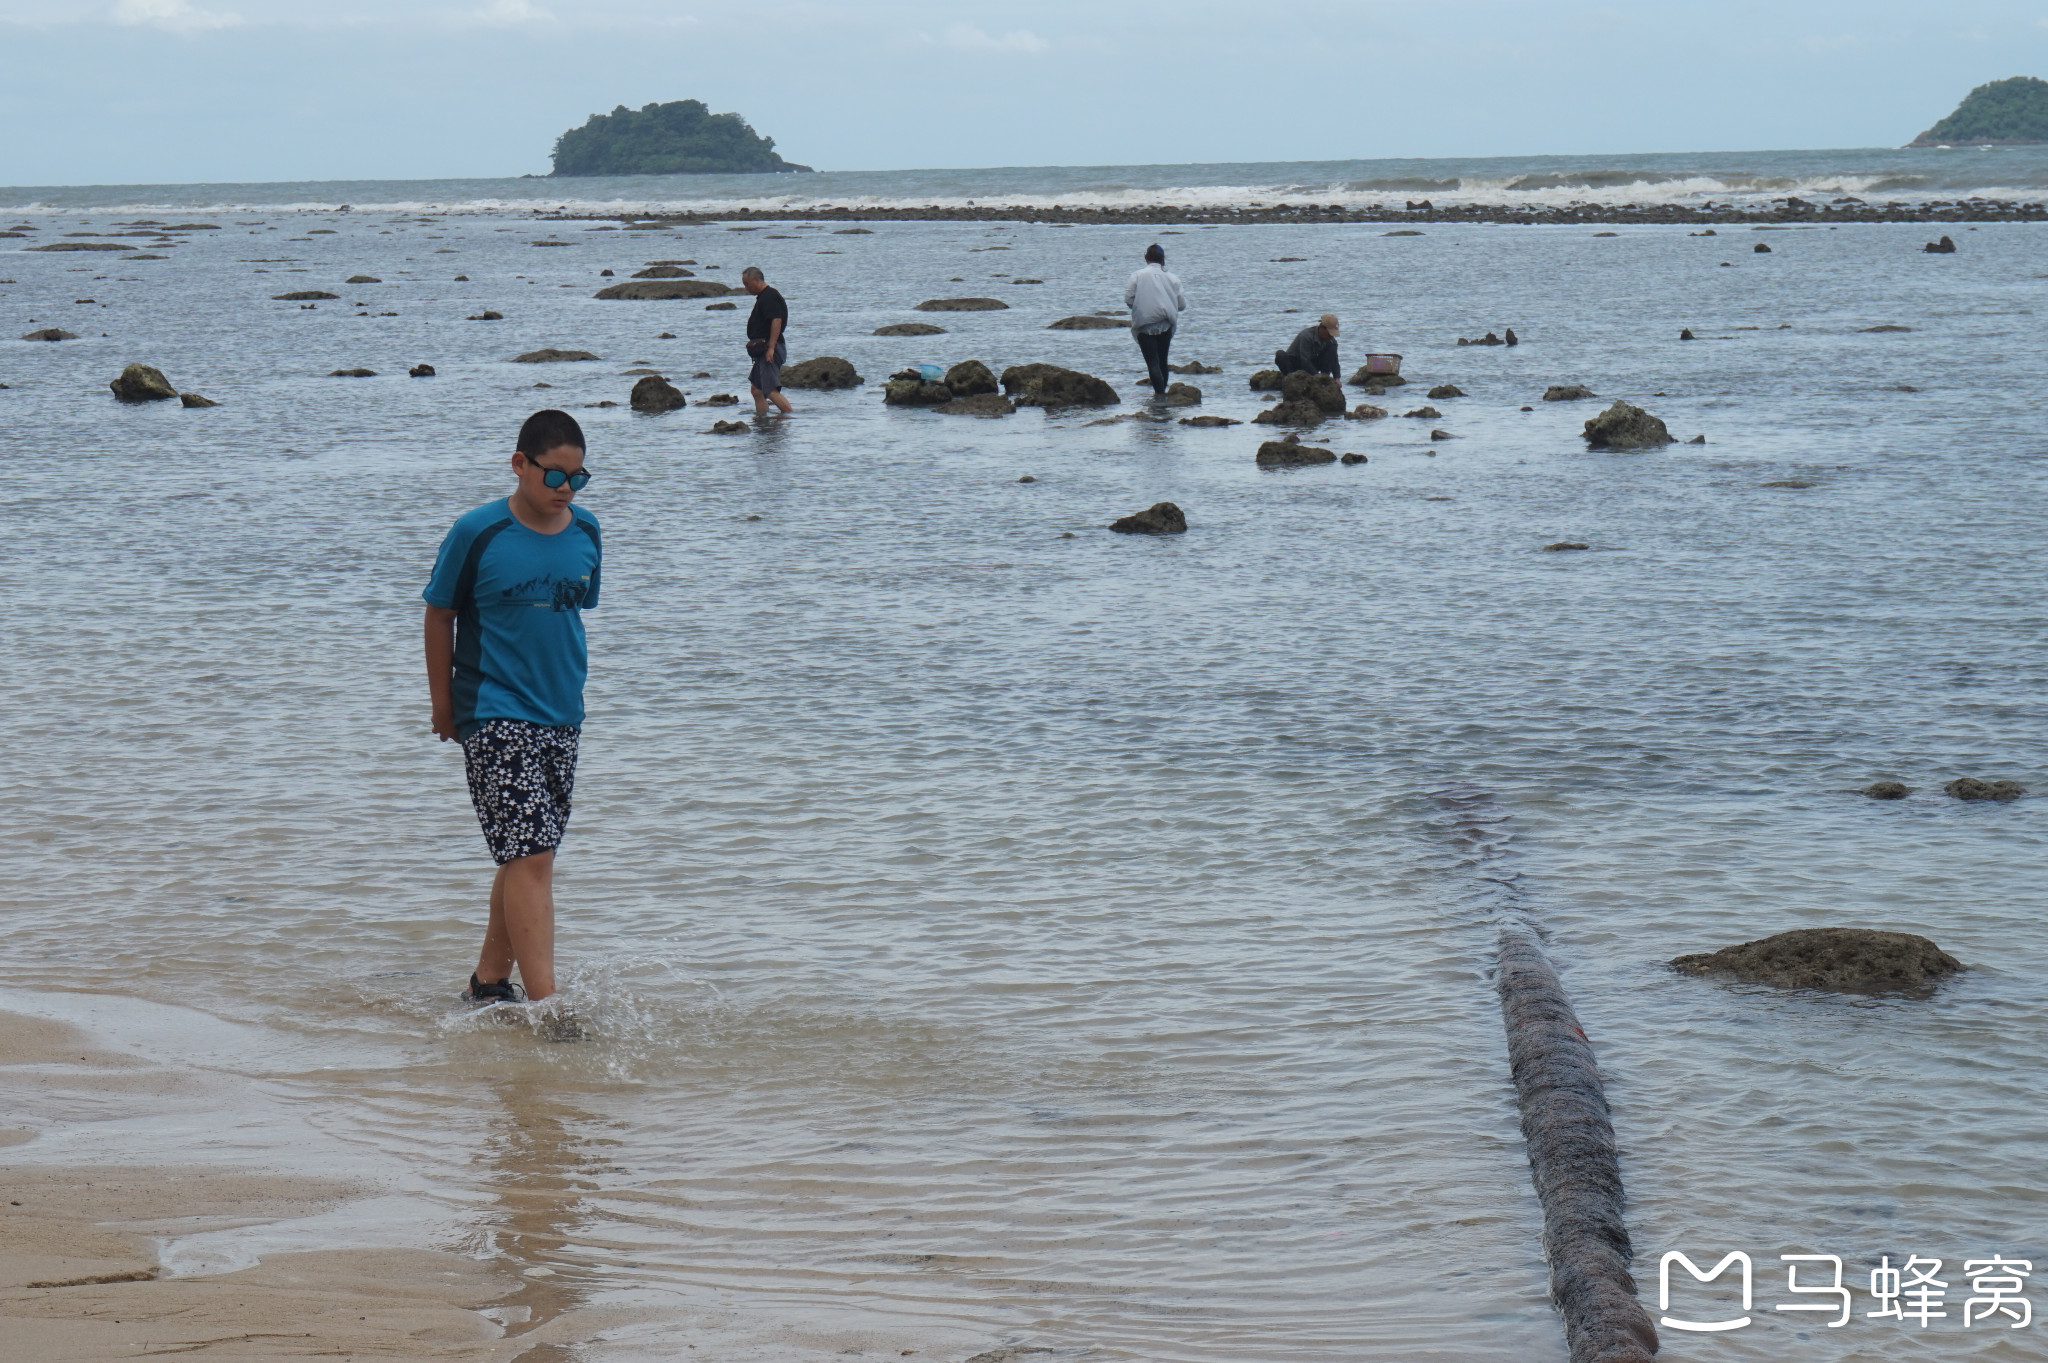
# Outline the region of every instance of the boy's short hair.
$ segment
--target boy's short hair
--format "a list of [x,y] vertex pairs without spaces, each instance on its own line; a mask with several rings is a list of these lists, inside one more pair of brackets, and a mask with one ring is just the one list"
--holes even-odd
[[571,446],[583,451],[587,449],[585,438],[578,422],[566,412],[554,408],[534,412],[522,424],[515,449],[532,460],[562,446]]
[[1165,253],[1161,245],[1155,243],[1148,246],[1144,254],[1144,258],[1147,262],[1159,264],[1163,266],[1165,262]]

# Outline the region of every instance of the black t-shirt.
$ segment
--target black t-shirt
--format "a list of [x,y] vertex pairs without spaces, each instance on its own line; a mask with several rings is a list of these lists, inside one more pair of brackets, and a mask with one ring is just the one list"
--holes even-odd
[[765,287],[755,298],[755,302],[747,323],[747,338],[751,341],[766,341],[770,332],[770,321],[780,319],[783,323],[783,334],[787,334],[789,313],[786,302],[778,290],[772,287]]

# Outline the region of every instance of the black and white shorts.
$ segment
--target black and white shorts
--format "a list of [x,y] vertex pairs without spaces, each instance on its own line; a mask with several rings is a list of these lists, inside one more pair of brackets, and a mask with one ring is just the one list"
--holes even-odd
[[563,839],[570,816],[580,731],[577,726],[547,726],[520,719],[487,719],[462,742],[468,785],[487,846],[498,865],[556,848]]

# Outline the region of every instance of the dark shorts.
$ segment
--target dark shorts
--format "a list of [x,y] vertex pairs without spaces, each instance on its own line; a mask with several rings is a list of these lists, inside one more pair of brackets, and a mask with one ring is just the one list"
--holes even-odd
[[764,395],[780,391],[781,387],[780,376],[781,365],[766,358],[754,360],[749,377],[750,387]]
[[564,837],[570,814],[580,732],[577,726],[546,726],[519,719],[487,719],[463,741],[466,773],[473,804],[491,854],[498,865],[556,848]]

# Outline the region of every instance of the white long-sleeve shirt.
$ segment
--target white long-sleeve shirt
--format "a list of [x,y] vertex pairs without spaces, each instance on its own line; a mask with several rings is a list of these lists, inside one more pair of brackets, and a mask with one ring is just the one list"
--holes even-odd
[[1179,279],[1160,265],[1149,263],[1131,276],[1126,288],[1125,301],[1130,313],[1130,325],[1136,331],[1172,328],[1187,305]]

